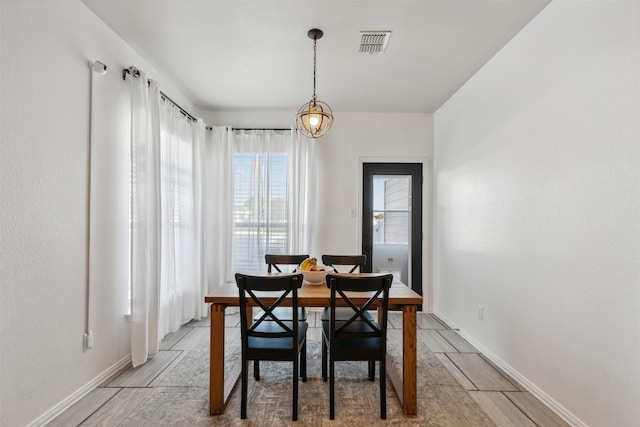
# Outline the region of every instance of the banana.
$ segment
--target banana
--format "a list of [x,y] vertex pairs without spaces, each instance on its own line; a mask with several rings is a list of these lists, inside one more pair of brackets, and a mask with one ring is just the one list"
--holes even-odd
[[299,269],[305,271],[309,271],[312,266],[317,265],[317,260],[314,256],[314,258],[308,258],[301,262]]

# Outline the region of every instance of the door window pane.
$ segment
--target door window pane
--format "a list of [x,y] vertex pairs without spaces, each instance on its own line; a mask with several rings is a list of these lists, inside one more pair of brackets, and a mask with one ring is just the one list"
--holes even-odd
[[408,277],[408,268],[411,216],[411,177],[402,175],[373,175],[373,230],[372,271],[393,273],[394,281],[407,283]]
[[410,177],[404,176],[382,176],[378,175],[374,176],[373,221],[373,240],[374,244],[378,243],[399,244],[408,244],[409,240],[410,186]]

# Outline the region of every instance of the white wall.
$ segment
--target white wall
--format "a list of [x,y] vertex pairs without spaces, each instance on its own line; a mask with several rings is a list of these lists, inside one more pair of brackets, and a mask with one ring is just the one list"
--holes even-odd
[[[1,46],[0,213],[1,217],[0,296],[0,425],[10,427],[45,422],[48,416],[85,392],[107,373],[126,361],[130,351],[128,325],[124,317],[127,310],[127,266],[129,115],[130,95],[128,83],[122,80],[121,69],[135,64],[161,83],[161,89],[188,109],[193,107],[183,97],[79,1],[41,0],[37,1],[3,0],[1,6]],[[86,316],[87,202],[90,79],[89,60],[100,60],[109,66],[106,76],[94,75],[94,137],[92,142],[91,309],[90,324],[95,336],[94,348],[85,352],[83,346]]]
[[[423,241],[423,292],[427,300],[425,310],[430,306],[431,252],[431,162],[433,150],[433,114],[343,113],[334,111],[335,121],[329,132],[317,140],[316,151],[318,158],[318,202],[317,223],[311,255],[318,256],[324,253],[361,253],[362,162],[394,162],[423,163],[424,182],[423,191],[423,228],[425,237]],[[295,124],[295,112],[270,112],[266,113],[210,113],[204,115],[205,121],[210,124],[240,127],[265,127],[288,128]],[[357,214],[355,218],[350,217],[351,208],[356,209]]]
[[[576,425],[631,427],[640,425],[640,178],[640,2],[600,1],[555,2],[545,9],[435,114],[435,215],[434,282],[435,312],[462,330],[465,335]],[[477,306],[484,305],[484,320],[478,320]]]

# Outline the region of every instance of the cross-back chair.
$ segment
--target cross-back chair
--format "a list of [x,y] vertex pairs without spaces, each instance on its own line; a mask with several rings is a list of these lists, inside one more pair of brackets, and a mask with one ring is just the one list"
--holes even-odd
[[[379,361],[380,413],[381,419],[386,419],[386,344],[389,291],[394,275],[377,273],[364,276],[353,276],[342,274],[330,274],[326,276],[327,285],[330,289],[330,318],[322,323],[322,372],[323,380],[327,381],[327,362],[329,371],[330,393],[330,419],[335,419],[335,361],[358,361],[363,360],[369,362],[369,380],[375,380],[373,366]],[[341,304],[346,304],[351,314],[346,320],[341,320],[336,317],[336,307]],[[379,323],[366,316],[366,311],[375,307],[379,309]]]
[[[239,292],[241,315],[242,367],[241,374],[241,418],[246,419],[247,410],[248,362],[264,360],[273,361],[292,361],[292,388],[293,398],[292,419],[297,421],[298,405],[298,372],[300,372],[303,382],[306,382],[306,332],[308,328],[307,322],[298,319],[298,288],[303,284],[303,274],[264,275],[252,275],[236,273],[235,277]],[[292,309],[293,320],[281,320],[275,313],[282,303],[290,300]],[[255,305],[262,309],[262,315],[250,323],[251,318],[245,314]]]
[[[322,262],[324,265],[332,267],[336,273],[348,273],[361,272],[365,265],[367,258],[363,253],[362,255],[322,255]],[[352,267],[351,268],[346,271],[348,267]],[[337,268],[340,267],[341,271]]]
[[[290,267],[288,270],[292,270],[292,272],[296,272],[296,267],[303,261],[309,257],[309,255],[296,255],[274,254],[265,254],[265,261],[267,265],[267,273],[283,273],[281,267],[286,266]],[[281,320],[291,320],[292,318],[291,307],[278,307],[275,313]],[[299,307],[298,320],[306,320],[306,313],[304,307]],[[257,316],[261,315],[259,312]]]
[[[322,263],[327,266],[331,267],[337,273],[349,273],[362,272],[367,259],[366,255],[322,255]],[[345,320],[349,318],[351,314],[348,309],[337,308],[336,313],[337,318]],[[329,312],[328,308],[325,308],[321,315],[321,320],[328,320]],[[375,319],[369,313],[366,313],[367,318],[371,320]]]
[[[296,266],[309,257],[309,255],[266,254],[265,259],[268,273],[283,273],[283,270],[287,273],[296,271]],[[274,310],[274,314],[278,319],[289,321],[293,320],[292,309],[291,307],[279,307]],[[259,381],[260,378],[260,372],[259,361],[255,360],[254,363],[254,378]],[[306,321],[306,312],[304,307],[298,307],[298,320]],[[259,309],[253,320],[256,320],[262,316],[262,310]],[[269,320],[272,318],[268,317],[264,320]],[[286,269],[284,266],[290,267]]]
[[303,261],[309,257],[309,255],[297,255],[275,254],[265,254],[265,261],[267,265],[268,272],[271,273],[275,270],[275,272],[282,273],[281,266],[297,266]]

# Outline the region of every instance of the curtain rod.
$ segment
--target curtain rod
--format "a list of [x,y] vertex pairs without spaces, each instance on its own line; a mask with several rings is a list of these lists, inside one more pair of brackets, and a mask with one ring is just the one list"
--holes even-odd
[[232,130],[237,131],[235,130],[242,131],[260,130],[275,131],[289,131],[292,129],[290,128],[232,128]]
[[[160,90],[160,94],[162,98],[171,103],[184,115],[189,119],[193,121],[197,121],[197,119],[169,97],[164,93]],[[122,72],[122,77],[125,81],[127,74],[131,75],[136,78],[140,78],[140,72],[135,66],[131,66],[128,68],[124,68]],[[264,130],[281,131],[288,131],[292,128],[230,128],[234,131],[241,131]],[[207,126],[206,129],[211,130],[212,128],[211,126]]]
[[[231,127],[229,128],[233,131],[291,131],[291,128],[237,128]],[[212,130],[214,128],[211,126],[206,126],[207,131],[208,130]]]
[[[160,95],[162,99],[169,102],[179,109],[180,112],[188,119],[195,122],[197,121],[197,118],[192,115],[183,108],[169,97],[164,92],[160,91]],[[128,68],[123,69],[122,76],[125,81],[127,74],[129,74],[136,78],[140,78],[140,71],[135,67],[131,66]]]

